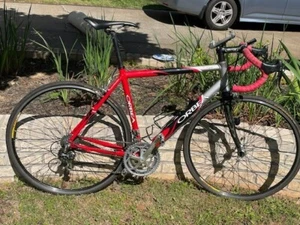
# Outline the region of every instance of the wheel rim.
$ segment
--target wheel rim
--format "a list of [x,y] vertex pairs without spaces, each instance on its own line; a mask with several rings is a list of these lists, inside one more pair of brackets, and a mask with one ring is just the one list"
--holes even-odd
[[[94,92],[86,89],[69,86],[62,86],[56,88],[47,90],[29,100],[26,104],[20,111],[14,123],[16,124],[13,130],[14,135],[11,140],[19,164],[25,172],[35,184],[34,186],[45,191],[64,194],[76,194],[97,191],[100,183],[105,187],[107,179],[117,171],[121,164],[120,159],[113,157],[107,157],[82,151],[79,149],[70,149],[66,148],[66,153],[63,150],[65,139],[72,129],[88,111],[97,97]],[[124,132],[121,119],[115,109],[110,103],[107,103],[88,124],[80,136],[91,137],[123,144],[123,136]],[[54,93],[67,93],[67,103],[59,96]],[[97,124],[105,124],[98,127]]]
[[213,6],[210,16],[210,18],[213,24],[220,27],[223,26],[227,25],[232,19],[233,15],[233,7],[229,3],[225,1],[220,1],[222,2],[219,2]]
[[[209,116],[203,119],[204,122],[198,123],[194,130],[189,143],[190,155],[185,157],[190,159],[194,158],[191,163],[193,177],[201,184],[201,186],[214,193],[219,195],[247,200],[253,200],[265,197],[276,192],[286,185],[293,177],[292,173],[297,170],[298,155],[297,150],[298,143],[297,138],[298,134],[286,116],[273,108],[268,104],[261,104],[257,101],[251,98],[237,104],[241,106],[243,105],[247,108],[238,107],[232,110],[239,115],[240,120],[236,122],[236,127],[241,143],[245,148],[247,153],[244,157],[239,157],[236,152],[234,146],[230,133],[222,125],[226,123],[225,119],[216,118],[221,115],[218,110],[220,105],[210,108],[208,112],[204,114]],[[245,115],[252,110],[256,112],[255,117],[260,118],[257,122],[251,121],[251,117]],[[248,118],[249,122],[246,123],[243,118]],[[223,149],[229,149],[235,151],[228,151]],[[217,115],[215,118],[210,113]],[[263,108],[268,109],[266,112]],[[196,128],[198,126],[202,128]]]

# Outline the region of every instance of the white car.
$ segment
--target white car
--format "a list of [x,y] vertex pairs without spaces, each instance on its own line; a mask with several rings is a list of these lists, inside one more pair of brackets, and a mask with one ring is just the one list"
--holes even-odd
[[273,23],[288,24],[300,24],[300,0],[158,0],[164,5],[172,9],[189,14],[198,16],[206,23],[209,28],[219,30],[226,29],[232,25],[235,21],[248,22]]

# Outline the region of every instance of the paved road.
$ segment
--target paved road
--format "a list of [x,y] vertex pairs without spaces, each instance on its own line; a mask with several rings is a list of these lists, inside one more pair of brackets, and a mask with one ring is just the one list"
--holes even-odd
[[[171,13],[164,11],[157,11],[151,10],[146,7],[142,10],[134,10],[110,8],[64,5],[51,5],[19,3],[6,3],[8,8],[16,9],[19,17],[27,15],[31,5],[31,13],[32,27],[41,32],[52,47],[60,47],[59,36],[63,39],[69,49],[77,38],[78,39],[77,48],[81,48],[80,42],[84,42],[84,36],[68,22],[68,15],[73,11],[78,11],[94,17],[116,20],[124,20],[140,23],[140,29],[124,32],[119,35],[126,52],[143,55],[150,55],[162,52],[173,52],[176,48],[176,39],[173,22],[174,20],[176,31],[187,37],[189,29],[185,24],[190,24],[192,32],[200,37],[203,33],[202,44],[206,47],[212,38],[217,39],[224,37],[229,31],[213,31],[207,30],[202,26],[197,18],[176,13],[172,13],[173,21],[170,17]],[[237,36],[235,42],[237,43],[245,39],[257,38],[259,41],[263,36],[263,43],[272,43],[277,48],[280,39],[284,42],[295,56],[300,57],[300,48],[298,43],[300,42],[300,26],[290,26],[285,32],[282,25],[268,25],[263,33],[263,24],[239,23],[233,29]],[[39,40],[37,36],[32,33],[30,37],[35,40]],[[38,48],[31,43],[30,45],[33,50]]]

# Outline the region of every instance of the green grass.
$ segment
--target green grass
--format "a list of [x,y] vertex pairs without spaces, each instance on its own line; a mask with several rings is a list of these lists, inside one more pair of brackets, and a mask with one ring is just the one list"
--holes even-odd
[[[22,2],[33,3],[54,4],[65,4],[82,5],[97,6],[108,7],[123,8],[142,9],[143,7],[158,8],[163,8],[158,1],[159,0],[15,0],[12,2]],[[13,0],[9,0],[7,1],[11,1]]]
[[260,201],[248,202],[239,201],[218,197],[197,189],[192,185],[188,183],[176,181],[164,181],[148,179],[140,185],[131,185],[127,184],[115,185],[103,191],[94,194],[79,196],[59,196],[43,193],[19,183],[15,183],[0,187],[0,224],[28,225],[37,224],[87,224],[156,224],[231,224],[298,224],[300,217],[299,205],[295,201],[286,199],[271,197]]

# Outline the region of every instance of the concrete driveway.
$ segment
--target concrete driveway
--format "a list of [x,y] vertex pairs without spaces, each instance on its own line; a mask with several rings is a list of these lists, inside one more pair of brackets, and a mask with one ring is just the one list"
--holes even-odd
[[[61,46],[59,39],[60,36],[69,49],[73,44],[75,40],[79,40],[75,48],[81,48],[81,42],[84,42],[84,36],[68,22],[68,15],[73,11],[82,12],[93,17],[104,18],[108,20],[122,20],[140,23],[140,30],[130,30],[126,32],[121,32],[119,36],[126,52],[145,56],[150,56],[155,53],[168,52],[172,53],[176,48],[176,39],[175,31],[185,37],[188,35],[190,29],[194,34],[199,36],[203,35],[202,40],[202,46],[206,48],[213,37],[216,40],[225,37],[228,31],[214,31],[206,30],[197,18],[177,13],[171,13],[164,11],[151,10],[146,6],[141,10],[134,10],[110,8],[66,5],[53,5],[18,3],[6,3],[7,8],[13,10],[17,10],[17,17],[24,17],[28,12],[31,6],[31,13],[32,27],[41,32],[51,46],[55,48],[60,48]],[[270,47],[278,48],[279,40],[282,40],[296,57],[300,58],[300,48],[298,43],[300,42],[300,26],[289,26],[287,30],[284,30],[282,25],[267,25],[265,29],[263,24],[239,23],[231,29],[238,35],[233,42],[237,43],[254,38],[261,39],[264,44],[269,43]],[[32,31],[30,38],[36,40],[41,41]],[[28,44],[32,50],[38,49],[37,46],[32,44]],[[0,15],[4,12],[0,10]],[[3,17],[0,17],[0,23],[1,21]],[[191,25],[189,27],[185,24]]]

